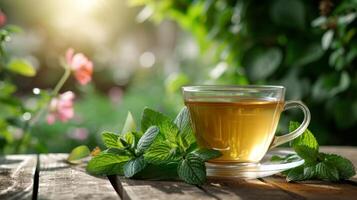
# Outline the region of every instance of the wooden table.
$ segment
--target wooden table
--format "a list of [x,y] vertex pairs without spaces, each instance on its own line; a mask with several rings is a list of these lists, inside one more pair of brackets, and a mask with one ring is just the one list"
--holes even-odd
[[[244,200],[255,199],[266,199],[270,200],[277,199],[349,199],[357,199],[357,176],[347,181],[340,183],[332,183],[316,181],[310,181],[299,183],[286,183],[285,179],[277,175],[265,178],[250,180],[212,180],[203,186],[199,187],[186,184],[182,182],[166,181],[150,181],[132,180],[114,176],[108,177],[95,177],[87,174],[82,166],[73,166],[69,165],[64,161],[68,154],[42,154],[40,155],[11,155],[0,157],[0,199],[63,199],[67,200],[72,199],[160,199],[168,200],[193,199],[240,199]],[[357,147],[334,147],[321,147],[322,151],[336,153],[344,156],[348,158],[357,166]]]

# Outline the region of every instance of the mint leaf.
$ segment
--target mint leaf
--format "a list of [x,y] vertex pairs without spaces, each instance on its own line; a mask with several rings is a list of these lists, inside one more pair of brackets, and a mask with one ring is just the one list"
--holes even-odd
[[339,180],[339,176],[338,171],[336,167],[332,165],[327,163],[328,162],[321,162],[316,165],[316,174],[318,178],[322,180],[333,181],[337,181]]
[[188,154],[180,163],[178,167],[178,173],[179,177],[187,183],[195,185],[202,185],[206,180],[206,170],[204,162],[202,159],[193,154]]
[[159,165],[160,164],[166,163],[169,162],[174,162],[179,160],[180,158],[177,151],[178,151],[177,148],[171,146],[166,142],[159,142],[161,143],[156,143],[151,146],[150,147],[144,154],[144,158],[150,163]]
[[159,128],[156,126],[151,126],[151,127],[147,129],[143,136],[142,136],[138,142],[136,152],[139,155],[141,155],[145,150],[149,148],[149,147],[153,142],[159,132]]
[[90,151],[88,147],[86,145],[82,145],[73,149],[69,155],[67,159],[68,162],[73,164],[77,164],[81,162],[80,160],[83,158],[88,157],[90,155]]
[[301,159],[301,157],[300,157],[296,154],[289,154],[285,156],[281,156],[273,155],[270,160],[270,161],[275,162],[283,162],[288,163],[286,162],[291,162]]
[[132,112],[128,112],[126,120],[122,129],[122,134],[124,134],[128,132],[131,132],[136,131],[136,124],[134,119],[131,113]]
[[302,165],[304,166],[304,171],[303,171],[305,178],[305,180],[312,179],[314,176],[315,178],[316,172],[316,166],[314,165],[309,165],[311,166],[304,164],[306,165]]
[[168,162],[170,163],[165,163],[158,165],[151,164],[147,164],[147,165],[142,171],[138,172],[135,176],[135,178],[145,179],[156,180],[173,180],[178,179],[177,171],[178,165],[178,163],[176,162]]
[[194,154],[200,158],[204,161],[206,161],[216,158],[220,157],[222,155],[220,151],[215,150],[211,149],[198,149],[191,153]]
[[337,168],[340,180],[341,179],[348,179],[356,174],[354,165],[353,165],[351,161],[341,156],[334,154],[328,154],[320,153],[323,154],[325,158],[325,162],[329,163],[328,164],[333,166]]
[[142,137],[144,133],[140,131],[134,131],[130,132],[134,135],[136,141],[139,141],[141,137]]
[[125,155],[118,155],[110,153],[102,153],[92,158],[88,163],[86,170],[90,173],[94,175],[110,175],[119,174],[119,175],[123,174],[123,166],[126,162],[126,161],[130,160],[130,157]]
[[132,154],[128,151],[126,149],[110,148],[105,150],[101,152],[106,153],[110,153],[119,155],[132,156]]
[[136,144],[136,139],[135,135],[131,132],[126,132],[128,133],[124,134],[124,139],[127,144],[132,148],[135,148]]
[[315,167],[313,166],[306,166],[302,165],[298,167],[292,169],[287,172],[287,176],[286,178],[287,182],[296,181],[301,181],[310,179],[314,177],[315,173]]
[[296,145],[294,148],[296,152],[300,157],[304,159],[306,164],[315,163],[317,161],[318,153],[317,151],[307,146],[303,145]]
[[124,166],[124,173],[125,177],[129,177],[128,178],[132,177],[139,172],[145,168],[147,163],[145,161],[143,156],[141,156],[127,162]]
[[193,143],[195,142],[195,139],[191,125],[190,116],[189,112],[187,108],[188,107],[184,107],[177,116],[174,122],[177,126],[179,129],[179,141],[181,146],[186,149]]
[[166,139],[172,143],[177,143],[176,138],[179,131],[178,127],[175,124],[170,118],[166,116],[161,113],[148,108],[145,108],[142,116],[141,127],[142,131],[146,131],[150,126],[158,126],[161,134],[158,137],[162,139]]
[[102,135],[102,139],[104,143],[104,145],[108,148],[124,148],[123,144],[119,141],[119,135],[111,132],[103,132]]
[[[298,137],[291,142],[291,146],[294,148],[296,147],[294,146],[303,145],[309,147],[309,148],[314,150],[317,151],[319,150],[319,146],[313,134],[307,129],[306,129],[303,134]],[[297,129],[300,125],[300,123],[296,122],[290,121],[289,126],[289,131],[291,132]]]
[[295,181],[299,181],[304,180],[306,179],[304,175],[304,168],[303,166],[299,166],[299,167],[294,168],[290,170],[289,171],[286,178],[287,182]]

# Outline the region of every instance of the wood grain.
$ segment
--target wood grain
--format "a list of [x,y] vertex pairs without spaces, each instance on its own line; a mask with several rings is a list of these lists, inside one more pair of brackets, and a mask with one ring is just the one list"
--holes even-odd
[[302,199],[299,195],[282,190],[278,188],[273,185],[266,183],[256,179],[254,180],[241,180],[234,179],[230,180],[211,180],[205,185],[203,187],[206,192],[216,197],[216,199],[239,200],[244,199],[248,199],[270,200],[274,199],[275,200],[283,200],[298,199]]
[[32,199],[34,175],[36,168],[37,159],[36,155],[11,155],[7,156],[0,157],[0,199],[10,199],[8,200],[14,199],[27,200]]
[[105,177],[103,178],[92,176],[86,173],[84,168],[79,166],[72,166],[66,163],[65,160],[68,155],[66,154],[44,154],[40,156],[39,188],[38,189],[38,199],[51,199],[62,200],[75,199],[119,199],[118,195],[107,178]]
[[154,181],[136,180],[128,179],[121,177],[117,177],[118,181],[118,192],[120,196],[123,200],[151,199],[155,199],[157,200],[161,199],[166,200],[182,200],[193,199],[197,200],[206,199],[216,199],[216,198],[208,194],[204,191],[194,186],[186,184],[182,182],[166,181]]

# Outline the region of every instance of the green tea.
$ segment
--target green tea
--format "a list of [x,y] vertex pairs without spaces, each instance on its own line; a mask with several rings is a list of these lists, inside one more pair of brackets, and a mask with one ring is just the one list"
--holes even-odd
[[195,131],[197,142],[199,146],[219,150],[223,155],[220,157],[209,162],[231,162],[246,163],[259,162],[267,151],[273,139],[284,104],[284,102],[259,99],[240,99],[229,102],[215,102],[193,101],[186,101],[185,103],[190,112],[193,127]]

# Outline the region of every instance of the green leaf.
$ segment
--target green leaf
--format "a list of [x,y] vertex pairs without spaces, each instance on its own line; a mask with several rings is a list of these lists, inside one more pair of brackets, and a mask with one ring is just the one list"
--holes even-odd
[[287,175],[286,180],[287,182],[296,181],[301,181],[306,179],[304,175],[304,168],[303,166],[299,166],[299,167],[294,168],[290,170],[289,171]]
[[293,28],[301,30],[304,29],[305,25],[305,7],[303,2],[299,0],[288,0],[290,1],[282,0],[275,0],[277,1],[272,1],[272,5],[270,11],[270,16],[273,22],[278,25],[290,28]]
[[180,163],[178,167],[178,173],[179,177],[187,183],[195,185],[202,185],[206,180],[206,170],[204,162],[202,159],[193,154],[188,154],[185,159],[183,159]]
[[333,181],[337,181],[339,180],[339,176],[338,171],[336,167],[326,162],[321,162],[316,165],[316,174],[318,178],[322,180]]
[[116,174],[121,175],[123,174],[123,167],[126,162],[131,159],[131,157],[124,155],[118,155],[110,153],[102,153],[94,157],[89,161],[87,166],[86,169],[90,174],[97,175],[112,175]]
[[271,48],[267,49],[261,49],[254,52],[251,52],[245,60],[245,64],[247,69],[248,76],[254,81],[261,80],[266,78],[275,72],[275,71],[281,63],[282,61],[283,56],[281,50],[278,48]]
[[322,49],[327,50],[330,46],[331,43],[333,39],[334,31],[332,30],[327,30],[329,31],[325,32],[323,36],[321,41],[322,45]]
[[110,132],[103,132],[102,135],[102,139],[104,143],[104,145],[108,148],[124,148],[123,144],[119,141],[119,137],[120,137],[118,134]]
[[13,59],[8,63],[7,68],[7,69],[15,73],[25,76],[32,77],[36,75],[36,71],[34,67],[28,61],[24,59]]
[[348,73],[344,71],[340,73],[333,72],[328,74],[322,75],[321,75],[313,86],[312,91],[313,98],[317,100],[322,100],[334,97],[335,95],[344,91],[348,89],[351,84],[351,78],[350,78]]
[[67,159],[68,162],[74,164],[78,164],[82,158],[88,157],[90,155],[90,151],[88,147],[86,145],[82,145],[73,149],[69,155]]
[[309,164],[311,163],[315,163],[317,160],[318,156],[318,152],[315,150],[307,146],[303,145],[296,145],[294,148],[295,152],[302,158],[306,161],[304,162]]
[[296,154],[289,154],[285,156],[283,156],[273,155],[270,160],[270,161],[275,162],[284,162],[286,163],[296,161],[301,159],[301,157],[300,157]]
[[158,165],[151,164],[147,164],[145,168],[141,171],[136,174],[135,177],[136,178],[144,179],[157,180],[173,180],[177,179],[178,175],[177,174],[178,162],[168,162],[170,163],[165,163]]
[[192,144],[195,142],[195,138],[193,132],[190,119],[190,115],[188,110],[187,107],[184,107],[177,116],[174,121],[174,122],[177,126],[179,128],[180,146],[181,146],[185,149],[186,149]]
[[325,158],[325,162],[329,163],[328,164],[333,166],[337,168],[340,180],[341,179],[348,179],[355,175],[356,174],[354,165],[353,165],[351,161],[341,156],[334,154],[328,154],[320,153],[323,154]]
[[165,86],[166,90],[170,95],[170,93],[174,93],[178,91],[183,86],[189,83],[189,80],[186,74],[182,73],[173,73],[172,75],[171,73],[165,81]]
[[131,160],[124,165],[124,173],[125,177],[129,178],[132,177],[139,172],[144,169],[147,163],[145,161],[143,156],[141,156]]
[[[303,145],[309,147],[309,148],[317,151],[319,150],[319,146],[317,141],[312,133],[307,129],[306,129],[303,134],[298,137],[291,142],[291,146],[293,147]],[[289,126],[289,132],[291,132],[297,129],[300,125],[300,123],[292,121],[290,121]]]
[[222,155],[220,151],[215,150],[211,149],[199,149],[192,152],[192,154],[194,154],[198,157],[202,159],[203,161],[207,161],[212,159],[220,157]]
[[21,33],[23,31],[21,27],[14,25],[7,25],[2,29],[4,29],[10,33]]
[[149,147],[153,142],[159,132],[159,128],[156,126],[152,126],[148,128],[144,134],[140,139],[138,142],[137,149],[136,153],[139,155],[143,154],[145,150],[147,150]]
[[282,156],[274,155],[270,158],[270,161],[275,162],[277,162],[284,161],[286,157]]
[[166,142],[162,142],[158,143],[154,143],[144,154],[144,157],[148,162],[153,164],[157,164],[157,165],[169,162],[174,162],[179,160],[180,158],[179,154],[178,156],[177,148],[175,148],[171,146]]
[[131,132],[127,132],[129,133],[124,134],[124,138],[127,144],[128,144],[132,147],[130,148],[135,148],[136,144],[136,139],[135,135]]
[[161,137],[163,137],[169,141],[173,143],[177,143],[176,138],[179,131],[178,127],[174,124],[170,118],[166,116],[161,113],[148,108],[145,108],[142,116],[141,127],[142,131],[146,131],[150,126],[155,126],[159,127],[161,135]]
[[136,124],[134,119],[131,113],[132,112],[128,112],[127,117],[125,122],[121,133],[124,134],[128,132],[131,132],[136,131]]

